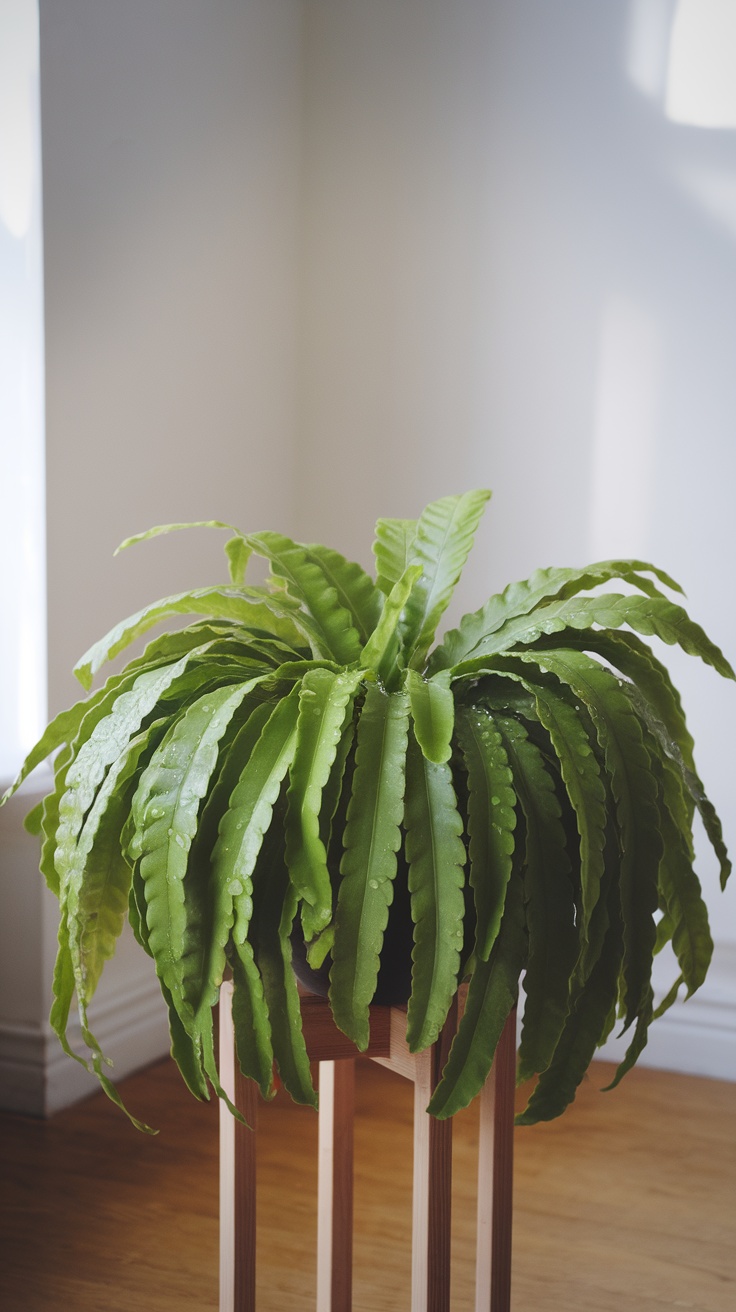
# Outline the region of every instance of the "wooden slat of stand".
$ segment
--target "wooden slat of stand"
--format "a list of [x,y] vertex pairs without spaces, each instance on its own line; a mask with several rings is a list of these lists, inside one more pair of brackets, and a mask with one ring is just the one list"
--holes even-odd
[[231,990],[227,989],[223,1003],[220,1007],[220,1073],[223,1086],[247,1122],[246,1127],[236,1122],[224,1103],[220,1104],[220,1312],[255,1312],[256,1226],[256,1165],[257,1091],[253,1082],[244,1079],[236,1063],[231,1007]]
[[492,1072],[480,1094],[478,1162],[478,1183],[475,1312],[509,1312],[511,1287],[513,1186],[513,1131],[516,1054],[516,1010],[515,1006],[507,1019],[497,1050]]
[[320,1062],[319,1071],[318,1225],[317,1260],[317,1312],[350,1312],[352,1304],[353,1178],[353,1136],[355,1065],[354,1060]]
[[[450,1312],[450,1251],[452,1122],[430,1118],[425,1110],[441,1073],[458,1019],[455,1005],[439,1042],[422,1054],[410,1054],[405,1037],[406,1013],[403,1009],[371,1008],[371,1041],[367,1055],[414,1083],[414,1174],[411,1312]],[[320,1133],[318,1209],[318,1312],[351,1312],[354,1047],[337,1029],[325,999],[302,996],[304,1035],[311,1058],[320,1061]],[[492,1074],[480,1097],[480,1122],[476,1312],[509,1312],[510,1302],[516,1013],[514,1009],[504,1029]],[[224,1106],[221,1110],[221,1221],[220,1312],[255,1312],[255,1134],[235,1124]],[[229,986],[224,986],[221,1007],[221,1079],[254,1130],[257,1093],[251,1082],[243,1080],[235,1065]]]

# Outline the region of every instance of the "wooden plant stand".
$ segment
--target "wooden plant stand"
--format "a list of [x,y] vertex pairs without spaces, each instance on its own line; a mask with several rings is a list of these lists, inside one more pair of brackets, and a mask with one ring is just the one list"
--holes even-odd
[[[438,1043],[418,1056],[409,1053],[405,1038],[406,1011],[375,1006],[371,1010],[371,1041],[366,1055],[414,1083],[414,1138],[411,1312],[450,1312],[450,1247],[452,1120],[436,1121],[425,1110],[447,1054],[458,1019],[453,1011]],[[350,1312],[352,1301],[353,1132],[355,1048],[336,1027],[326,1000],[305,994],[301,999],[304,1034],[310,1057],[319,1063],[318,1230],[316,1312]],[[235,1061],[231,1009],[231,985],[222,988],[220,1006],[220,1066],[222,1083],[253,1130],[237,1124],[223,1103],[220,1116],[220,1312],[256,1312],[256,1171],[258,1092],[254,1084],[242,1077]],[[493,1070],[480,1096],[475,1312],[510,1312],[515,1056],[515,1011],[509,1018],[498,1048]]]

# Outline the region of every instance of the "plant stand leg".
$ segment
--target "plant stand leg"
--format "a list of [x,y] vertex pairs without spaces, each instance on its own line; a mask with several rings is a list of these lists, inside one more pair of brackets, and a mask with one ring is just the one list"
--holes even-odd
[[414,1057],[414,1164],[413,1187],[412,1284],[411,1312],[450,1312],[451,1183],[452,1179],[452,1120],[439,1121],[427,1114],[426,1108],[440,1076],[457,1024],[457,1005],[455,1001],[439,1041],[430,1049]]
[[318,1224],[317,1259],[317,1312],[350,1312],[352,1305],[353,1183],[353,1134],[355,1062],[351,1060],[320,1061],[319,1071]]
[[513,1179],[513,1136],[516,1051],[516,1007],[508,1018],[498,1046],[493,1069],[480,1095],[480,1115],[478,1157],[478,1196],[475,1312],[510,1312],[512,1239]]
[[222,1084],[248,1123],[246,1127],[236,1122],[223,1102],[220,1107],[220,1312],[255,1312],[256,1204],[256,1162],[257,1090],[253,1082],[243,1078],[236,1063],[231,1010],[231,993],[223,987],[219,1009],[220,1027],[220,1070]]

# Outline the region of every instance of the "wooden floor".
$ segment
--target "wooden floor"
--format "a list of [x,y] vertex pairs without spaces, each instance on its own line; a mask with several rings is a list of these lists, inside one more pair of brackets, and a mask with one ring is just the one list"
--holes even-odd
[[[557,1123],[516,1131],[516,1190],[513,1312],[644,1312],[666,1308],[724,1312],[736,1311],[736,1085],[635,1069],[616,1093],[598,1094],[609,1068],[598,1066],[572,1110]],[[45,1123],[13,1116],[0,1117],[0,1307],[6,1312],[208,1312],[217,1308],[217,1108],[195,1104],[168,1062],[125,1081],[122,1089],[131,1108],[162,1130],[154,1140],[137,1133],[101,1094]],[[357,1133],[355,1312],[404,1312],[408,1309],[411,1164],[411,1091],[407,1083],[370,1063],[359,1064]],[[306,1312],[313,1306],[315,1232],[312,1199],[316,1175],[316,1116],[280,1097],[262,1113],[259,1143],[259,1312]],[[452,1312],[471,1312],[476,1116],[472,1108],[456,1119]]]

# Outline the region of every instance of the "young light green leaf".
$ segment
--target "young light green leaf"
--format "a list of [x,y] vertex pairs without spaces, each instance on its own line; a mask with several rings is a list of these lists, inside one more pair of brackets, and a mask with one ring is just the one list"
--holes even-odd
[[389,595],[395,585],[401,578],[409,566],[415,563],[413,553],[417,524],[417,520],[381,518],[377,521],[375,531],[376,536],[373,546],[373,552],[376,563],[376,585],[384,594]]
[[410,699],[410,706],[415,736],[426,758],[438,764],[448,761],[451,755],[455,712],[453,695],[445,680],[426,680],[414,670],[408,669],[405,676],[405,687]]
[[325,928],[332,916],[332,891],[325,846],[320,835],[319,821],[322,795],[335,759],[348,707],[356,697],[361,672],[337,674],[324,670],[312,670],[305,675],[300,691],[296,747],[290,771],[286,819],[286,859],[295,892],[302,901],[302,922],[307,941]]
[[407,599],[404,626],[404,648],[407,664],[416,669],[423,667],[440,619],[449,602],[471,548],[476,531],[490,494],[488,490],[478,490],[458,496],[445,497],[428,505],[420,516],[412,549],[412,562],[421,563],[423,575]]
[[456,987],[463,939],[465,849],[462,840],[463,824],[459,813],[449,765],[427,761],[414,737],[410,735],[407,758],[405,814],[406,842],[412,917],[415,924],[411,997],[408,1005],[407,1038],[411,1052],[421,1051],[436,1040],[444,1024]]
[[243,536],[237,534],[229,539],[224,548],[227,559],[231,582],[237,587],[243,587],[248,563],[252,553],[251,549]]
[[159,525],[135,535],[128,537],[115,549],[114,556],[129,547],[158,536],[187,529],[200,527],[230,530],[242,539],[242,535],[239,530],[229,523],[216,520],[208,521],[181,522]]
[[358,725],[356,763],[345,831],[330,978],[330,1002],[337,1025],[364,1051],[369,1042],[369,1006],[376,989],[383,940],[391,904],[401,838],[408,725],[407,697],[401,693],[386,694],[374,684],[367,688],[365,704]]
[[513,786],[513,778],[501,737],[490,716],[478,707],[459,709],[457,722],[458,738],[467,771],[468,789],[467,821],[469,834],[470,884],[474,892],[476,916],[476,954],[481,961],[487,961],[499,931],[513,860],[516,823],[516,796]]
[[401,617],[412,590],[422,575],[422,565],[413,565],[408,567],[393,587],[384,604],[381,616],[369,640],[361,652],[360,665],[373,671],[389,691],[396,691],[394,684],[399,666],[400,646],[400,627]]

